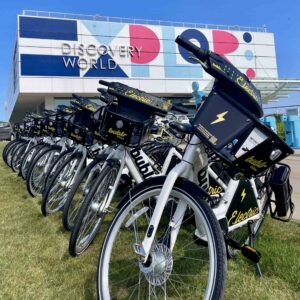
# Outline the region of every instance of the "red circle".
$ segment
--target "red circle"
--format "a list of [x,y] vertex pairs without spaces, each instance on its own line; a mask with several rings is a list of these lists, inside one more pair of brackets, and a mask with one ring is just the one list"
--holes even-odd
[[246,76],[247,74],[248,78],[250,78],[250,79],[255,77],[256,75],[255,71],[251,68],[249,68],[246,72]]

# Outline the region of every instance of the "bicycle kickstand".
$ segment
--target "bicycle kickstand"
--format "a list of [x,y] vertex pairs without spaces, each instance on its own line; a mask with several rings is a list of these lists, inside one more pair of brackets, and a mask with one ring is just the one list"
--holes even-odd
[[[248,222],[249,241],[249,245],[253,250],[254,248],[254,230],[253,226],[254,224],[252,220]],[[255,264],[256,274],[260,277],[264,276],[262,274],[262,273],[259,263],[260,262],[256,262]],[[260,257],[260,254],[259,255]]]

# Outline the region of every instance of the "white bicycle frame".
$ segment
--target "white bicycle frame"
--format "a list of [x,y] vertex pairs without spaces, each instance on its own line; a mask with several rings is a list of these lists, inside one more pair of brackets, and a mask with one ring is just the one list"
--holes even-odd
[[[73,151],[73,153],[80,152],[82,153],[82,156],[77,169],[74,175],[74,176],[71,177],[71,180],[66,183],[66,187],[67,185],[68,187],[72,185],[76,179],[78,175],[82,170],[82,168],[84,164],[87,159],[87,148],[84,146],[80,144],[78,144]],[[74,162],[71,166],[71,168],[67,170],[68,173],[72,173],[75,167],[75,166]]]
[[[110,206],[111,202],[116,191],[122,174],[125,167],[127,167],[130,174],[134,180],[138,183],[142,182],[145,178],[137,165],[131,153],[134,149],[129,148],[122,145],[120,145],[115,149],[111,147],[104,148],[103,153],[109,154],[105,162],[101,168],[102,169],[108,164],[110,159],[117,159],[120,163],[120,168],[113,186],[109,187],[111,191],[106,201],[98,209],[103,212],[106,212]],[[165,160],[160,174],[154,175],[154,171],[152,176],[165,175],[170,163],[173,156],[177,157],[181,159],[182,155],[173,147],[171,147]],[[155,163],[147,156],[143,150],[139,148],[140,156],[143,161],[143,166],[149,164],[151,173],[152,167]]]
[[[141,244],[134,244],[134,251],[139,254],[145,263],[151,250],[156,232],[164,209],[177,179],[181,177],[185,178],[193,182],[197,182],[197,177],[194,171],[194,167],[195,163],[200,164],[200,168],[206,167],[208,164],[208,157],[204,145],[196,135],[193,136],[190,142],[187,146],[181,162],[174,167],[167,176],[159,196],[158,197],[154,211],[150,220],[147,232]],[[225,218],[227,212],[233,199],[234,194],[239,184],[239,180],[231,179],[228,184],[222,197],[219,204],[213,211],[218,220]],[[177,237],[187,206],[183,201],[179,201],[172,219],[169,224],[170,228],[170,249],[172,250],[175,244]],[[262,203],[258,200],[259,213],[235,225],[229,227],[228,230],[232,231],[247,224],[251,220],[256,220],[261,218]],[[249,179],[256,198],[257,199],[258,195],[254,179]],[[212,174],[221,184],[221,181],[212,170]],[[199,236],[205,236],[205,233],[197,232],[195,233]]]

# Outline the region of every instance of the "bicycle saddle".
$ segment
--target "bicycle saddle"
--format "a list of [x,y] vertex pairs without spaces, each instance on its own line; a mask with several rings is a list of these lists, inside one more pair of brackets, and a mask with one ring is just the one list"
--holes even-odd
[[170,123],[169,122],[169,127],[174,130],[181,133],[186,134],[191,134],[193,132],[193,128],[191,124],[189,123],[180,123],[175,121]]

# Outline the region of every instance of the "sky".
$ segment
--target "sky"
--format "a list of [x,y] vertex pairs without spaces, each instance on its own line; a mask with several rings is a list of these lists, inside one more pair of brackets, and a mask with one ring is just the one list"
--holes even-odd
[[[93,0],[86,1],[78,0],[10,0],[2,0],[0,12],[0,52],[1,56],[0,77],[0,121],[3,117],[3,102],[10,99],[5,99],[10,71],[12,64],[13,49],[16,36],[16,25],[17,15],[24,10],[33,10],[85,14],[147,19],[179,21],[209,24],[238,25],[256,27],[266,26],[268,31],[274,33],[279,78],[300,78],[300,0],[254,0],[250,1],[230,0],[215,0],[211,1],[203,0],[162,0],[140,1],[132,0],[128,1],[112,0],[107,1]],[[283,99],[278,102],[273,102],[268,106],[295,105],[300,105],[300,92],[293,92],[288,99]]]

